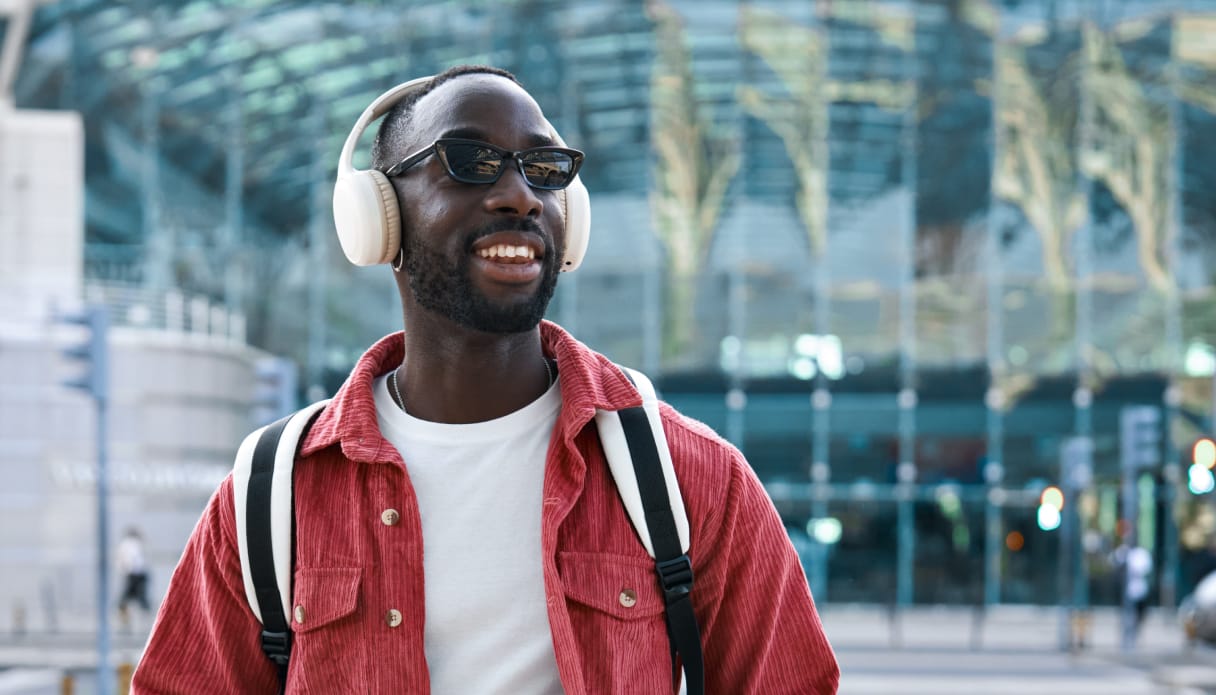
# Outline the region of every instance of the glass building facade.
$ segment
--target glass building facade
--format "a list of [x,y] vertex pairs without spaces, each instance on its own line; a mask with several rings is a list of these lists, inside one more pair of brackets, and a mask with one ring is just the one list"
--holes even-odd
[[[1175,603],[1208,567],[1216,520],[1209,494],[1188,488],[1190,444],[1213,430],[1216,312],[1216,0],[1099,2],[1055,0],[517,1],[107,3],[78,0],[38,8],[13,89],[18,107],[80,110],[87,129],[86,280],[95,284],[198,294],[244,314],[251,342],[299,361],[310,393],[332,391],[363,348],[400,321],[388,272],[349,269],[337,251],[328,204],[337,152],[361,109],[392,84],[463,62],[493,63],[517,73],[568,142],[589,154],[582,175],[593,196],[593,233],[586,265],[561,281],[550,316],[609,357],[652,373],[666,399],[739,445],[772,493],[820,601],[893,603],[1110,603],[1119,600],[1110,551],[1130,532],[1158,558],[1154,598]],[[1041,493],[1060,486],[1066,500],[1055,521],[1041,518]]]

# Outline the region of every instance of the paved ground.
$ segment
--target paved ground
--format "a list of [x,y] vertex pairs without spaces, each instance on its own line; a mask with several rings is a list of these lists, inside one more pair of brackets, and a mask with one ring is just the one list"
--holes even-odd
[[[843,673],[841,695],[1085,695],[1216,695],[1216,650],[1187,645],[1175,620],[1162,614],[1151,615],[1134,652],[1120,650],[1117,615],[1111,610],[1095,612],[1086,649],[1071,652],[1060,649],[1060,613],[1053,609],[1002,607],[982,615],[953,607],[917,609],[897,616],[875,608],[829,605],[822,612],[825,626],[839,657]],[[83,631],[56,635],[0,635],[0,669],[0,695],[59,695],[64,673],[72,677],[75,695],[95,695],[95,656],[92,637]],[[113,647],[114,663],[135,663],[142,647],[144,634],[116,635]]]
[[898,617],[868,608],[827,606],[822,617],[843,669],[841,695],[1009,695],[1029,693],[1048,695],[1197,695],[1216,692],[1216,650],[1187,645],[1175,621],[1162,615],[1151,615],[1133,652],[1120,650],[1117,614],[1109,610],[1094,613],[1086,649],[1069,652],[1061,649],[1060,613],[1054,609],[1000,608],[983,615],[955,609],[923,609]]

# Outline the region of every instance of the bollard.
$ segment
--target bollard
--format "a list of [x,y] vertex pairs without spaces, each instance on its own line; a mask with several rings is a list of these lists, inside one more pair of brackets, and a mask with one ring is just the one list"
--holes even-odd
[[903,646],[902,633],[902,627],[899,608],[895,602],[890,602],[887,607],[889,646],[892,648],[900,648]]
[[117,695],[129,695],[134,668],[132,664],[125,662],[116,666],[117,687],[116,691]]
[[19,637],[25,636],[27,628],[26,623],[26,611],[24,602],[19,600],[14,602],[12,613],[12,632],[14,636]]
[[986,607],[984,603],[980,603],[973,605],[971,616],[970,635],[970,647],[972,651],[978,651],[982,649],[983,645],[983,633],[986,616]]
[[1089,635],[1092,623],[1092,617],[1089,611],[1083,610],[1077,610],[1072,613],[1072,630],[1074,639],[1072,647],[1074,651],[1085,651],[1089,646]]
[[60,695],[73,695],[74,691],[74,676],[70,673],[64,673],[61,680]]

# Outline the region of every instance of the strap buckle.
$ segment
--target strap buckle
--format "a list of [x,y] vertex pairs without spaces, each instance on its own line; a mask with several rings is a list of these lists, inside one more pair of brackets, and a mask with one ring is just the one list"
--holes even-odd
[[264,629],[261,633],[261,647],[267,657],[281,667],[286,666],[289,659],[291,648],[291,634],[289,631],[277,632]]
[[665,597],[666,604],[670,605],[679,599],[688,599],[693,583],[693,570],[689,556],[685,554],[666,561],[656,562],[656,568]]

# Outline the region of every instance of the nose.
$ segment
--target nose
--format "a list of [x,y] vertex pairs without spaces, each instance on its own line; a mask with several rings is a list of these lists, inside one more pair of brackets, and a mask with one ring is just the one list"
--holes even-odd
[[543,210],[543,203],[536,190],[528,185],[516,161],[503,162],[505,168],[498,180],[491,185],[489,194],[485,198],[486,209],[492,212],[517,216],[535,218],[540,216]]

